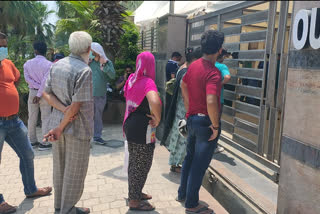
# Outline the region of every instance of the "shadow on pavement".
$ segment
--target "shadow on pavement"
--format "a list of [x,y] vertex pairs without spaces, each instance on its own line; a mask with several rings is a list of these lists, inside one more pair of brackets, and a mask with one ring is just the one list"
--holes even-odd
[[168,172],[170,173],[162,173],[162,176],[171,182],[178,184],[180,184],[180,173]]
[[[143,211],[144,214],[161,214],[157,211]],[[141,211],[133,211],[129,210],[125,213],[128,214],[135,214],[138,213],[136,214],[143,212]]]
[[34,208],[34,200],[36,200],[36,198],[32,199],[28,198],[25,198],[20,204],[17,209],[18,212],[19,210],[19,213],[23,213],[23,214],[28,212]]
[[122,168],[124,167],[120,166],[118,167],[117,167],[107,171],[100,174],[101,175],[108,177],[114,178],[119,180],[126,181],[128,180],[128,177],[124,174]]
[[233,166],[236,166],[237,165],[235,161],[234,162],[234,158],[230,157],[229,157],[225,154],[223,152],[221,153],[215,154],[213,155],[213,159],[217,160],[221,162],[225,162]]

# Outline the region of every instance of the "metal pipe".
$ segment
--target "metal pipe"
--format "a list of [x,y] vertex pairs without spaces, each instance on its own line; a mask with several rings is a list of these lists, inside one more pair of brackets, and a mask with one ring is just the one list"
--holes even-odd
[[174,5],[175,1],[170,1],[169,8],[169,14],[174,14]]

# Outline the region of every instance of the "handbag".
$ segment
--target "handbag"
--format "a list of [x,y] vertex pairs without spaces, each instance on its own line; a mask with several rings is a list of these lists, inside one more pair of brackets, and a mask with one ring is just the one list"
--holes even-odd
[[187,121],[184,119],[182,119],[178,121],[178,128],[179,134],[183,137],[187,138],[188,134],[187,129]]
[[173,95],[176,79],[177,78],[173,78],[167,82],[166,83],[166,87],[165,89],[166,93],[170,94],[171,96]]

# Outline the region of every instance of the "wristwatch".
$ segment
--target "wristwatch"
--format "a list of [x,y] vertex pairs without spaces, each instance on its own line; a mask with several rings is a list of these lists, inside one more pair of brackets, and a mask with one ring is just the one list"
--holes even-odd
[[208,127],[212,127],[214,130],[218,130],[219,128],[220,127],[215,127],[212,125]]

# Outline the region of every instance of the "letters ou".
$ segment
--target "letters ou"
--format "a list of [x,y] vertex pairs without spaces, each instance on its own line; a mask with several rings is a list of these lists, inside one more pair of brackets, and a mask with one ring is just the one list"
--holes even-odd
[[320,43],[319,32],[320,26],[316,26],[320,24],[320,9],[316,8],[313,8],[312,11],[303,9],[298,12],[295,17],[293,25],[292,37],[294,46],[297,50],[301,50],[303,48],[308,44],[314,49],[316,49],[320,48]]

